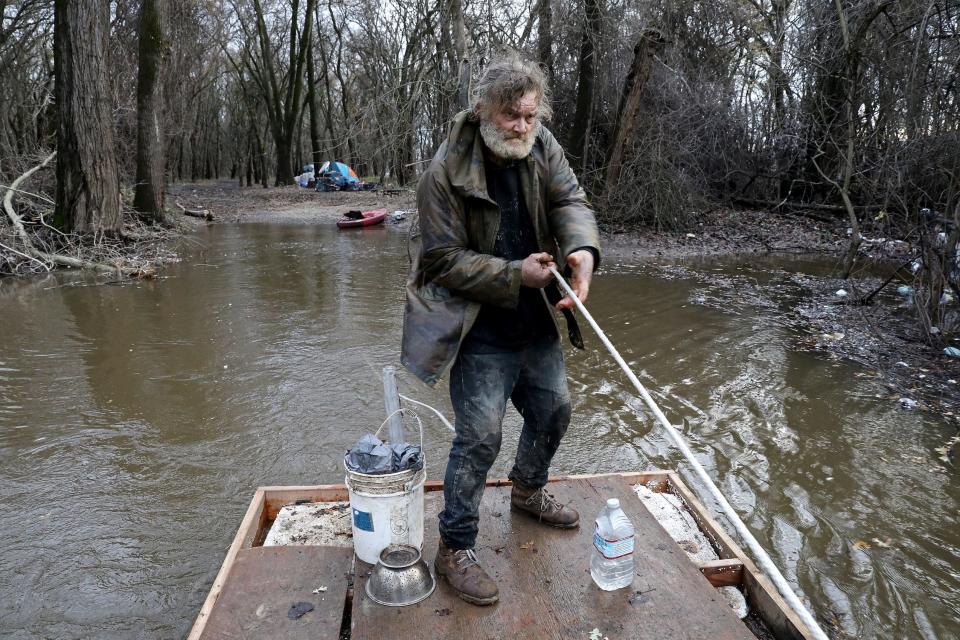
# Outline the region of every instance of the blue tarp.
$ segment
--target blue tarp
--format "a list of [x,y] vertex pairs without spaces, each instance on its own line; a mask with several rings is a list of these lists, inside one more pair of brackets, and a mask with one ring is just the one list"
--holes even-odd
[[328,161],[323,164],[320,169],[321,175],[325,174],[329,174],[333,176],[338,176],[343,178],[345,182],[353,183],[354,182],[359,182],[359,179],[349,166],[344,163],[337,161]]

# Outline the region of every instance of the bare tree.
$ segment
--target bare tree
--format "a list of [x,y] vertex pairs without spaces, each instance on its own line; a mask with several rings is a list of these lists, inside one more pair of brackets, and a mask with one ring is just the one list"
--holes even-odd
[[166,7],[163,0],[142,0],[139,30],[139,61],[137,95],[137,124],[136,185],[133,205],[146,218],[159,222],[164,222],[165,214],[164,200],[165,186],[165,124],[161,77],[165,53],[169,46],[165,38]]
[[574,159],[573,165],[577,173],[582,173],[586,166],[587,144],[590,135],[591,119],[595,95],[595,61],[597,50],[597,42],[600,38],[602,23],[602,17],[600,5],[601,0],[584,0],[585,15],[578,67],[578,79],[576,101],[576,109],[571,127],[572,132],[568,152]]
[[306,62],[310,46],[314,12],[316,8],[316,0],[307,0],[301,23],[300,0],[290,1],[289,38],[287,42],[288,61],[283,72],[277,70],[277,56],[261,0],[253,0],[255,27],[256,57],[252,48],[246,49],[247,54],[242,61],[258,86],[267,111],[276,153],[275,185],[294,184],[294,175],[292,161],[293,142],[300,119],[303,104],[302,95]]
[[118,173],[115,155],[112,114],[109,100],[106,58],[110,20],[109,3],[78,0],[55,0],[54,40],[55,92],[58,112],[56,221],[59,226],[69,231],[115,234],[120,232],[122,225]]
[[544,68],[547,73],[548,79],[552,86],[554,78],[554,66],[552,48],[552,9],[551,0],[538,0],[536,7],[536,15],[538,22],[537,53],[537,59]]
[[618,113],[616,126],[607,167],[606,184],[606,191],[608,195],[617,187],[626,149],[632,145],[637,114],[641,105],[640,100],[650,74],[653,57],[657,51],[664,43],[658,32],[648,31],[641,35],[634,49],[634,56],[626,79]]

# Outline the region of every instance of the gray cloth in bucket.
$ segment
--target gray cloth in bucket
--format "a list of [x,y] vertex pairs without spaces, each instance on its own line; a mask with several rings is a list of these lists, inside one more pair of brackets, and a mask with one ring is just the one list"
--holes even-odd
[[348,468],[353,471],[370,474],[387,473],[392,472],[393,462],[393,451],[373,434],[366,434],[346,453],[345,460]]
[[402,443],[400,444],[391,444],[390,446],[393,452],[393,471],[401,471],[411,469],[418,469],[422,467],[422,454],[420,444]]
[[345,455],[345,463],[351,471],[368,474],[383,474],[421,468],[423,463],[421,447],[417,444],[404,443],[388,445],[372,434],[365,434]]

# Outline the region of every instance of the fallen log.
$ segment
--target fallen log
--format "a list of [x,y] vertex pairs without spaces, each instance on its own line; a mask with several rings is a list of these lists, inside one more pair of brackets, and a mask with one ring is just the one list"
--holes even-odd
[[[846,212],[846,207],[843,205],[834,205],[823,203],[809,203],[786,201],[775,201],[734,197],[731,202],[742,205],[777,209],[785,208],[790,209],[825,211],[841,213]],[[874,211],[880,211],[886,208],[882,205],[864,205],[852,207],[857,211],[869,212]]]
[[202,219],[209,221],[214,221],[214,216],[208,209],[195,209],[197,210],[188,209],[175,200],[176,206],[181,209],[184,215]]
[[18,192],[18,187],[34,173],[48,165],[56,155],[55,151],[39,164],[26,171],[9,186],[3,200],[3,207],[25,249],[25,254],[10,248],[14,253],[27,258],[40,264],[46,271],[50,271],[49,263],[83,269],[90,269],[103,272],[115,272],[120,270],[116,265],[111,265],[58,254],[53,254],[38,250],[33,244],[23,225],[23,221],[13,208],[13,195]]

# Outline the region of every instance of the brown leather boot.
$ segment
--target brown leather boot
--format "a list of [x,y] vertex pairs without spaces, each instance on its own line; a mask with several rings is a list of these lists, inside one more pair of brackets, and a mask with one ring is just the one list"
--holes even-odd
[[559,503],[556,499],[543,488],[537,489],[530,489],[514,484],[511,493],[511,507],[516,510],[522,511],[538,518],[539,521],[550,526],[566,529],[579,527],[579,515],[577,511],[570,507]]
[[447,548],[441,539],[435,562],[435,569],[437,574],[444,577],[460,598],[467,602],[477,605],[490,605],[496,603],[499,598],[499,592],[496,584],[480,565],[473,549],[455,550]]

